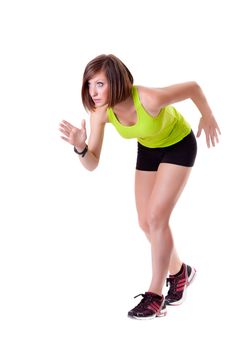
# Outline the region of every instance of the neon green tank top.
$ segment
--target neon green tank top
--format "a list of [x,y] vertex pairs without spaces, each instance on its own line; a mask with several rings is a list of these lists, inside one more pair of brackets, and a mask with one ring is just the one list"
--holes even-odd
[[167,147],[180,141],[191,132],[191,127],[181,114],[171,105],[169,105],[161,109],[159,113],[156,117],[152,117],[144,108],[140,101],[138,91],[135,85],[132,88],[132,96],[137,116],[137,123],[131,126],[126,126],[120,123],[113,111],[112,108],[108,108],[107,111],[109,122],[113,124],[121,136],[125,138],[136,138],[140,144],[150,148],[154,148]]

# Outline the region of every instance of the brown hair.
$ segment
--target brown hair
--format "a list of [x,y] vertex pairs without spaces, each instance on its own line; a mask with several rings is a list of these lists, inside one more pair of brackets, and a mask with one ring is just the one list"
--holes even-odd
[[103,54],[98,56],[89,62],[84,70],[82,88],[81,92],[82,100],[85,109],[92,111],[95,110],[95,105],[89,93],[88,85],[88,81],[93,78],[95,74],[101,71],[105,73],[109,86],[109,94],[107,103],[109,107],[113,107],[116,104],[124,100],[130,96],[131,90],[133,83],[133,77],[129,70],[120,59],[115,56],[111,54],[107,55]]

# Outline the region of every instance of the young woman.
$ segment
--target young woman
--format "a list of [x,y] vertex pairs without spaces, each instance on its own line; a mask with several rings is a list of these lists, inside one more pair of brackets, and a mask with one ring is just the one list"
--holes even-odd
[[[144,294],[140,294],[143,298],[137,306],[128,312],[128,316],[137,319],[146,319],[166,315],[166,305],[177,305],[182,302],[185,290],[192,280],[195,274],[195,269],[184,263],[180,259],[175,248],[169,222],[171,214],[184,188],[195,160],[197,148],[195,137],[188,122],[182,116],[171,104],[190,98],[199,110],[201,115],[197,134],[198,138],[204,130],[208,147],[214,146],[218,140],[219,128],[201,88],[196,82],[187,82],[162,88],[154,88],[134,85],[132,75],[122,61],[113,55],[100,55],[88,63],[83,74],[82,96],[83,105],[90,113],[91,130],[87,146],[86,142],[87,138],[85,120],[82,120],[81,128],[76,127],[64,120],[60,124],[61,138],[74,146],[74,150],[79,156],[80,162],[87,170],[92,171],[98,166],[104,134],[105,123],[111,122],[124,138],[136,138],[138,142],[138,149],[135,178],[135,194],[139,225],[145,233],[151,245],[152,265],[152,278],[148,289]],[[170,287],[166,296],[162,295],[163,287],[169,270],[170,276],[166,279]]]

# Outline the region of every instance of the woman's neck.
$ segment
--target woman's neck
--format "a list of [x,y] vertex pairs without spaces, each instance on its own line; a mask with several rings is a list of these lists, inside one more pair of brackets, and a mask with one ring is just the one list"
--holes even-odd
[[128,114],[134,110],[134,105],[133,100],[131,96],[128,97],[128,98],[121,102],[115,105],[113,108],[114,113],[116,113],[118,115],[124,115],[127,111],[127,115]]

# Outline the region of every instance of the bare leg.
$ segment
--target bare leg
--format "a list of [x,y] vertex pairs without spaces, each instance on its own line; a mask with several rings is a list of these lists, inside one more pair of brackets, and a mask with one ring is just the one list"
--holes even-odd
[[179,257],[175,247],[173,243],[173,248],[170,259],[169,265],[169,269],[168,269],[170,274],[172,275],[176,274],[180,271],[182,264],[182,262]]
[[[146,235],[149,242],[151,241],[149,226],[147,219],[148,207],[149,202],[156,179],[156,172],[148,171],[142,171],[136,170],[135,177],[135,192],[136,208],[137,208],[139,224],[142,229]],[[173,243],[173,247],[169,264],[169,270],[170,274],[175,274],[181,269],[182,262],[179,257]]]
[[[168,272],[170,261],[175,265],[171,268],[177,269],[174,266],[179,263],[176,260],[177,256],[174,249],[173,241],[169,223],[170,216],[175,205],[185,185],[191,170],[191,168],[179,166],[173,164],[161,163],[157,172],[156,178],[149,202],[148,209],[148,221],[151,245],[152,261],[152,280],[148,291],[150,291],[161,295],[163,286]],[[174,261],[171,260],[172,252]]]

